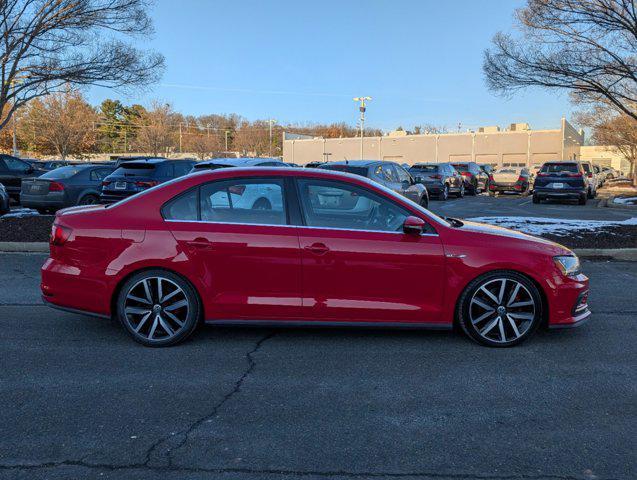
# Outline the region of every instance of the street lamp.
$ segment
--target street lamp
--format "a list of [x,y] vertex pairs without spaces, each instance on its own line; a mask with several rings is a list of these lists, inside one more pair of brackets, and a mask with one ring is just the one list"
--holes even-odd
[[366,101],[371,101],[372,98],[368,96],[362,97],[356,97],[352,99],[356,102],[359,102],[360,120],[361,137],[360,144],[360,159],[363,159],[363,147],[364,129],[364,125],[366,106]]

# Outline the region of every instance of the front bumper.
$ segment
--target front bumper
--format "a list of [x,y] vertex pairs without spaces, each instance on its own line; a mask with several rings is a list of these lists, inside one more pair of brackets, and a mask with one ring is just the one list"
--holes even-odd
[[567,277],[558,272],[552,278],[548,279],[550,290],[544,290],[547,292],[549,307],[549,315],[548,328],[553,329],[570,328],[580,326],[588,320],[592,313],[588,304],[589,280],[587,276],[582,273],[572,277]]

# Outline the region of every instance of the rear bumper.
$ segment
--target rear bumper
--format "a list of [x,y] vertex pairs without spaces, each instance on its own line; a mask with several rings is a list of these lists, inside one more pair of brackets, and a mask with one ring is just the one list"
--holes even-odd
[[443,184],[440,182],[423,182],[423,184],[426,188],[428,192],[428,193],[436,195],[442,193],[443,189]]
[[70,206],[64,197],[53,197],[46,195],[37,195],[21,194],[20,198],[22,206],[30,208],[34,208],[51,207],[62,208]]
[[586,194],[587,190],[583,188],[581,189],[548,189],[540,187],[534,187],[534,195],[535,195],[541,198],[562,198],[577,199]]
[[496,192],[512,192],[521,193],[525,191],[529,188],[529,184],[518,184],[516,183],[512,184],[502,183],[500,184],[491,182],[489,185],[489,191]]

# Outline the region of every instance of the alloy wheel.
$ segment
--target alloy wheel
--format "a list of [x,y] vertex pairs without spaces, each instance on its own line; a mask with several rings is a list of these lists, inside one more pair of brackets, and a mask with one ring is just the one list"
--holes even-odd
[[447,200],[448,198],[449,189],[448,185],[445,184],[441,195],[441,200]]
[[149,341],[164,341],[176,336],[186,327],[190,306],[186,293],[174,282],[164,277],[156,276],[142,279],[133,285],[128,291],[125,298],[123,311],[126,319],[134,334]]
[[533,324],[537,311],[536,303],[530,291],[521,283],[510,278],[495,278],[487,281],[477,288],[470,300],[468,313],[470,321],[478,334],[487,341],[499,343],[507,343],[517,340],[530,330]]

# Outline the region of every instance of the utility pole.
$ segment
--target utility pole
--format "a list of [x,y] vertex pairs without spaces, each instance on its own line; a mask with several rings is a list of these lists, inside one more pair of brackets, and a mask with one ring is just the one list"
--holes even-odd
[[179,126],[179,153],[182,153],[182,124],[180,121]]
[[225,130],[225,151],[228,152],[228,138],[229,130]]
[[[13,152],[13,156],[18,157],[19,153],[17,145],[17,111],[15,108],[12,115],[12,127],[13,131],[12,134]],[[16,83],[20,82],[21,80],[16,79],[11,82],[13,90],[13,101],[15,106],[16,99],[15,92],[16,87]]]
[[364,126],[366,106],[366,101],[372,101],[372,97],[366,96],[364,97],[356,97],[352,99],[356,102],[359,102],[360,120],[360,129],[361,133],[360,146],[360,159],[363,159],[363,150]]
[[273,133],[272,129],[273,125],[273,123],[277,123],[275,119],[270,119],[268,120],[269,126],[269,156],[272,157],[272,147]]

